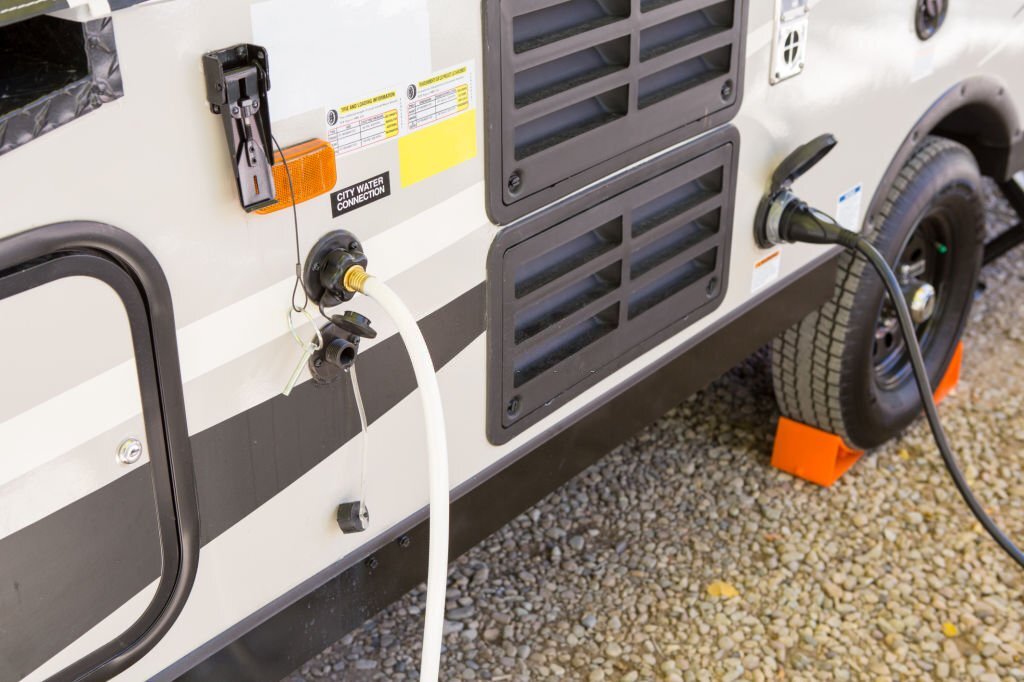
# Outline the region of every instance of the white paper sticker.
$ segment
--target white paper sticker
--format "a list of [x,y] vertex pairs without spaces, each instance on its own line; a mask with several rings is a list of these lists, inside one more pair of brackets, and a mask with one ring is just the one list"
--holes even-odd
[[396,138],[430,126],[473,107],[475,100],[475,85],[473,62],[467,62],[438,72],[427,74],[413,81],[396,84],[391,88],[379,91],[326,111],[327,137],[337,155],[349,154],[390,139]]
[[472,65],[467,63],[432,75],[416,83],[407,85],[406,92],[405,120],[408,133],[428,126],[468,109],[473,101],[473,72]]
[[756,292],[779,278],[781,270],[781,251],[777,250],[764,257],[755,264],[752,277],[751,292]]
[[919,44],[911,66],[911,82],[913,83],[931,76],[935,72],[936,58],[935,43],[931,41],[923,44]]
[[275,122],[309,111],[354,101],[377,90],[417,78],[431,69],[430,23],[427,0],[268,0],[251,4],[253,42],[266,48],[269,55],[271,86],[269,94],[271,116]]
[[863,188],[862,184],[858,184],[838,197],[835,217],[838,224],[847,229],[852,231],[859,232],[861,225],[861,213],[863,192]]
[[396,90],[389,90],[337,108],[328,110],[327,115],[328,132],[327,137],[334,149],[337,156],[360,150],[399,135],[400,131],[399,98]]

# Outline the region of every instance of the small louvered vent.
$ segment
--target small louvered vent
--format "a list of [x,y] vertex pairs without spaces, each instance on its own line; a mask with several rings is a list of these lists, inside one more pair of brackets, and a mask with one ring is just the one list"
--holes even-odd
[[492,440],[502,442],[625,362],[714,309],[724,296],[731,231],[735,158],[739,140],[731,127],[706,140],[658,158],[591,192],[602,200],[583,197],[501,232],[492,249],[489,263],[491,370],[490,381],[489,433]]
[[504,223],[651,153],[728,120],[739,106],[745,0],[485,0],[487,90],[489,207],[493,219]]

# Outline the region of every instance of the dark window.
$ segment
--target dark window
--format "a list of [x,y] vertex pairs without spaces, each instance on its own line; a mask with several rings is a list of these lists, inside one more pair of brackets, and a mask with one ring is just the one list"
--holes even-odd
[[109,17],[83,23],[46,16],[37,16],[0,27],[0,155],[10,151],[121,96],[123,92],[112,22]]
[[0,116],[27,105],[89,75],[89,66],[81,23],[43,16],[0,28]]

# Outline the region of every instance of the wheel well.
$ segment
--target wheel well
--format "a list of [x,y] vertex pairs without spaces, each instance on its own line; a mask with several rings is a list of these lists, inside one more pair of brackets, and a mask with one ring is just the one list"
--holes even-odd
[[1006,181],[1020,166],[1020,160],[1013,162],[1013,150],[1021,135],[1020,127],[1014,109],[1002,110],[987,101],[965,104],[949,113],[936,124],[930,133],[952,139],[966,146],[976,158],[983,174],[994,178],[998,181]]
[[888,190],[896,176],[921,142],[929,135],[938,135],[952,139],[966,146],[974,155],[983,174],[1002,182],[1009,180],[1016,172],[1024,169],[1024,133],[1019,115],[1002,81],[989,76],[976,76],[960,82],[947,90],[928,110],[913,127],[894,157],[875,193],[867,215],[866,228],[871,231],[877,224],[880,210]]

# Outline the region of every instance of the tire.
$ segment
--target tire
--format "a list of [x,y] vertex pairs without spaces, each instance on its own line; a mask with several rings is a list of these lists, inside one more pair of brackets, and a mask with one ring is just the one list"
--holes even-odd
[[[848,445],[864,450],[879,446],[899,434],[923,409],[904,349],[896,351],[899,329],[890,337],[886,314],[889,304],[881,281],[865,259],[846,251],[841,257],[833,299],[777,338],[772,345],[773,388],[783,416],[841,436]],[[981,179],[976,161],[967,148],[946,138],[929,137],[920,145],[889,188],[876,230],[867,236],[892,265],[921,253],[924,269],[914,260],[905,266],[935,279],[937,307],[932,317],[917,328],[932,386],[936,386],[948,367],[967,321],[982,261],[985,218]]]

